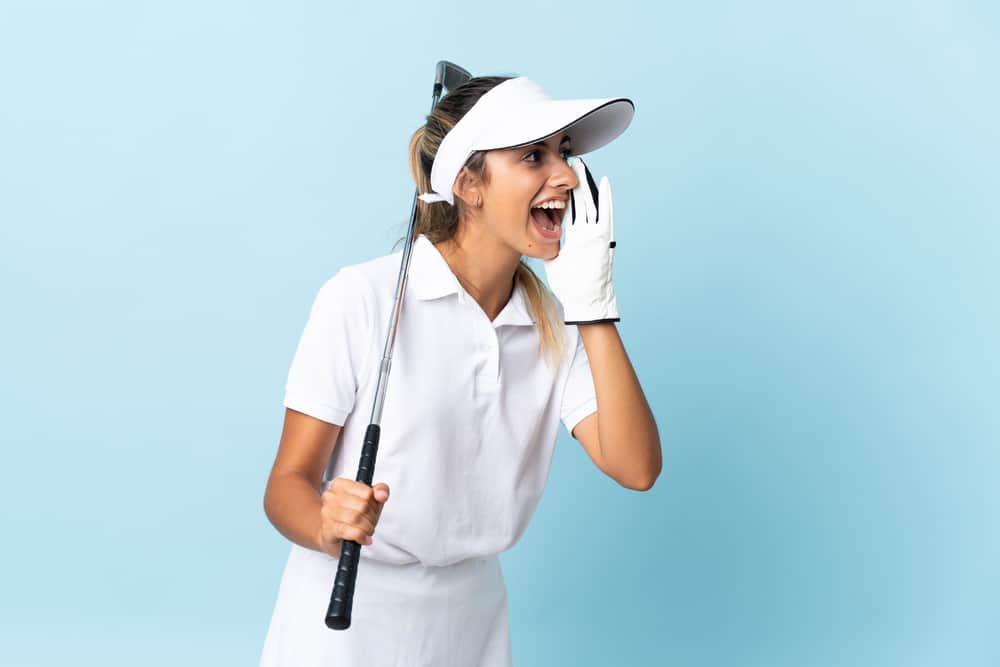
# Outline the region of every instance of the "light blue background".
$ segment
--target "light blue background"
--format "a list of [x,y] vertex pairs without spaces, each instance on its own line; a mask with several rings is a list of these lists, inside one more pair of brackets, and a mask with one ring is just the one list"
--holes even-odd
[[339,266],[386,254],[405,227],[413,192],[406,162],[407,141],[428,110],[434,62],[447,57],[479,74],[527,74],[556,97],[630,95],[638,109],[630,130],[588,161],[614,188],[620,330],[658,421],[664,445],[664,473],[648,494],[620,489],[562,432],[547,492],[521,544],[502,557],[509,589],[516,665],[984,666],[1000,664],[1000,409],[1000,252],[999,11],[987,2],[708,3],[550,2],[455,3],[211,2],[0,2],[0,262],[2,398],[0,661],[3,665],[256,665],[288,547],[262,514],[262,492],[280,433],[284,376],[316,290]]

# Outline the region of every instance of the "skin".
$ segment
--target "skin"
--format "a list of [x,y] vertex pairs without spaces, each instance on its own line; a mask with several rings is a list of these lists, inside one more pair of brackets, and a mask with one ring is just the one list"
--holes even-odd
[[[578,181],[566,158],[569,136],[559,133],[534,146],[490,151],[486,155],[488,182],[478,180],[464,169],[457,178],[453,193],[469,206],[454,238],[436,245],[460,282],[492,321],[502,311],[513,291],[515,270],[522,255],[546,260],[558,256],[560,241],[541,236],[530,218],[531,205],[552,197],[567,198]],[[382,482],[371,487],[346,478],[336,478],[325,492],[320,493],[323,472],[342,428],[286,408],[282,434],[264,495],[265,514],[280,533],[297,544],[339,558],[341,541],[347,539],[370,545],[390,488]],[[598,468],[625,488],[644,490],[651,488],[662,468],[660,439],[654,419],[614,323],[577,325],[590,362],[599,410],[581,421],[572,432]],[[470,205],[478,196],[481,207]]]

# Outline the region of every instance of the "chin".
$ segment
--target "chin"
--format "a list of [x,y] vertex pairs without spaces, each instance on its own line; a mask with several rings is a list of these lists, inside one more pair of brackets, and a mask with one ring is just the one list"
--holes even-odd
[[521,254],[526,257],[542,260],[551,260],[558,256],[560,248],[560,243],[540,244],[536,241],[527,246]]
[[557,242],[552,249],[544,256],[540,257],[540,259],[549,260],[556,258],[559,254],[560,246]]
[[522,255],[528,257],[541,260],[550,260],[555,258],[559,253],[562,241],[562,236],[555,239],[547,239],[540,236],[529,223],[529,228],[527,231],[527,239],[522,245]]

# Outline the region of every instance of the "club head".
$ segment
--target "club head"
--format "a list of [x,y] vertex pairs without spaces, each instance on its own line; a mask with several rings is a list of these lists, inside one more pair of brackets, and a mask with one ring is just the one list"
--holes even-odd
[[437,63],[436,68],[435,86],[442,85],[446,90],[451,90],[459,86],[469,80],[472,76],[466,69],[448,61],[442,60]]

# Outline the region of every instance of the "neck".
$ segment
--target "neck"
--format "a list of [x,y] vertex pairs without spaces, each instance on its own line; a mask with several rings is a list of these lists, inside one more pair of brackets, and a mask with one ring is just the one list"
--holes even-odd
[[440,252],[462,286],[478,304],[492,322],[507,304],[513,292],[515,272],[521,255],[497,238],[484,232],[481,225],[460,224],[457,233],[453,238],[435,245]]

